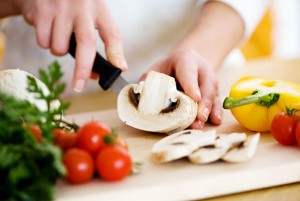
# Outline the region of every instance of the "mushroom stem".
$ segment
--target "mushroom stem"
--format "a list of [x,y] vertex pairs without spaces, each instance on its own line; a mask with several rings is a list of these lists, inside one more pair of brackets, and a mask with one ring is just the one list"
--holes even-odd
[[158,114],[162,111],[161,110],[165,108],[166,103],[169,104],[169,93],[176,91],[175,79],[172,77],[168,76],[164,74],[154,73],[149,73],[147,77],[146,78],[143,88],[142,95],[139,102],[138,109],[143,113],[147,115],[148,114]]

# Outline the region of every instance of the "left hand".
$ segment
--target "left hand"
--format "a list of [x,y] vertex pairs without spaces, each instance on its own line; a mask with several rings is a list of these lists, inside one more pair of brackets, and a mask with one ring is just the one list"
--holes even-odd
[[[191,126],[191,128],[196,129],[202,129],[204,125],[208,120],[212,123],[217,125],[221,124],[223,110],[222,106],[222,102],[218,94],[218,82],[217,77],[215,72],[206,59],[192,49],[180,49],[174,51],[165,59],[154,64],[149,70],[151,70],[167,74],[167,75],[174,76],[179,83],[183,90],[185,94],[189,96],[199,104],[198,113],[194,123]],[[143,74],[142,79],[146,78],[147,72]]]

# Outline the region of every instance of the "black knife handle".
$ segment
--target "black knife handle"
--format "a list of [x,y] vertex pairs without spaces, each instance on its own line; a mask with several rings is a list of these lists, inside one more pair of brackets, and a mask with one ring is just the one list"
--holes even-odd
[[[113,82],[118,78],[122,71],[121,70],[110,63],[105,59],[97,52],[96,51],[96,56],[94,61],[92,71],[100,75],[100,78],[98,82],[104,91],[105,90],[109,89]],[[72,33],[70,41],[69,49],[69,53],[75,58],[76,48],[76,40],[75,35],[76,34]]]

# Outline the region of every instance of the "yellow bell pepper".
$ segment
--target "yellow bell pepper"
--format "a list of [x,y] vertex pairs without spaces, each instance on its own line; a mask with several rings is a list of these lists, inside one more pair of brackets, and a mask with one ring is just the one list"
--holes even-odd
[[229,97],[225,98],[223,105],[223,109],[231,109],[232,114],[239,123],[248,129],[253,131],[262,132],[266,132],[270,131],[270,126],[273,118],[277,113],[282,112],[286,112],[300,103],[300,85],[292,82],[279,80],[270,80],[252,76],[242,78],[232,85]]

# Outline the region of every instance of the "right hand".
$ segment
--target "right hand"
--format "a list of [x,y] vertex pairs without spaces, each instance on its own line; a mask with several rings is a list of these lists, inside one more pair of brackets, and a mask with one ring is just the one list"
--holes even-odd
[[106,56],[109,62],[123,70],[127,70],[127,64],[124,55],[123,48],[123,44],[120,32],[112,18],[105,3],[101,0],[17,0],[13,0],[16,6],[27,22],[35,27],[37,40],[38,43],[41,47],[50,49],[53,54],[59,56],[64,55],[68,53],[69,44],[71,33],[75,31],[77,44],[76,53],[76,61],[72,84],[75,91],[82,91],[85,87],[87,81],[91,75],[92,68],[96,53],[96,40],[95,29],[97,29],[105,45]]

